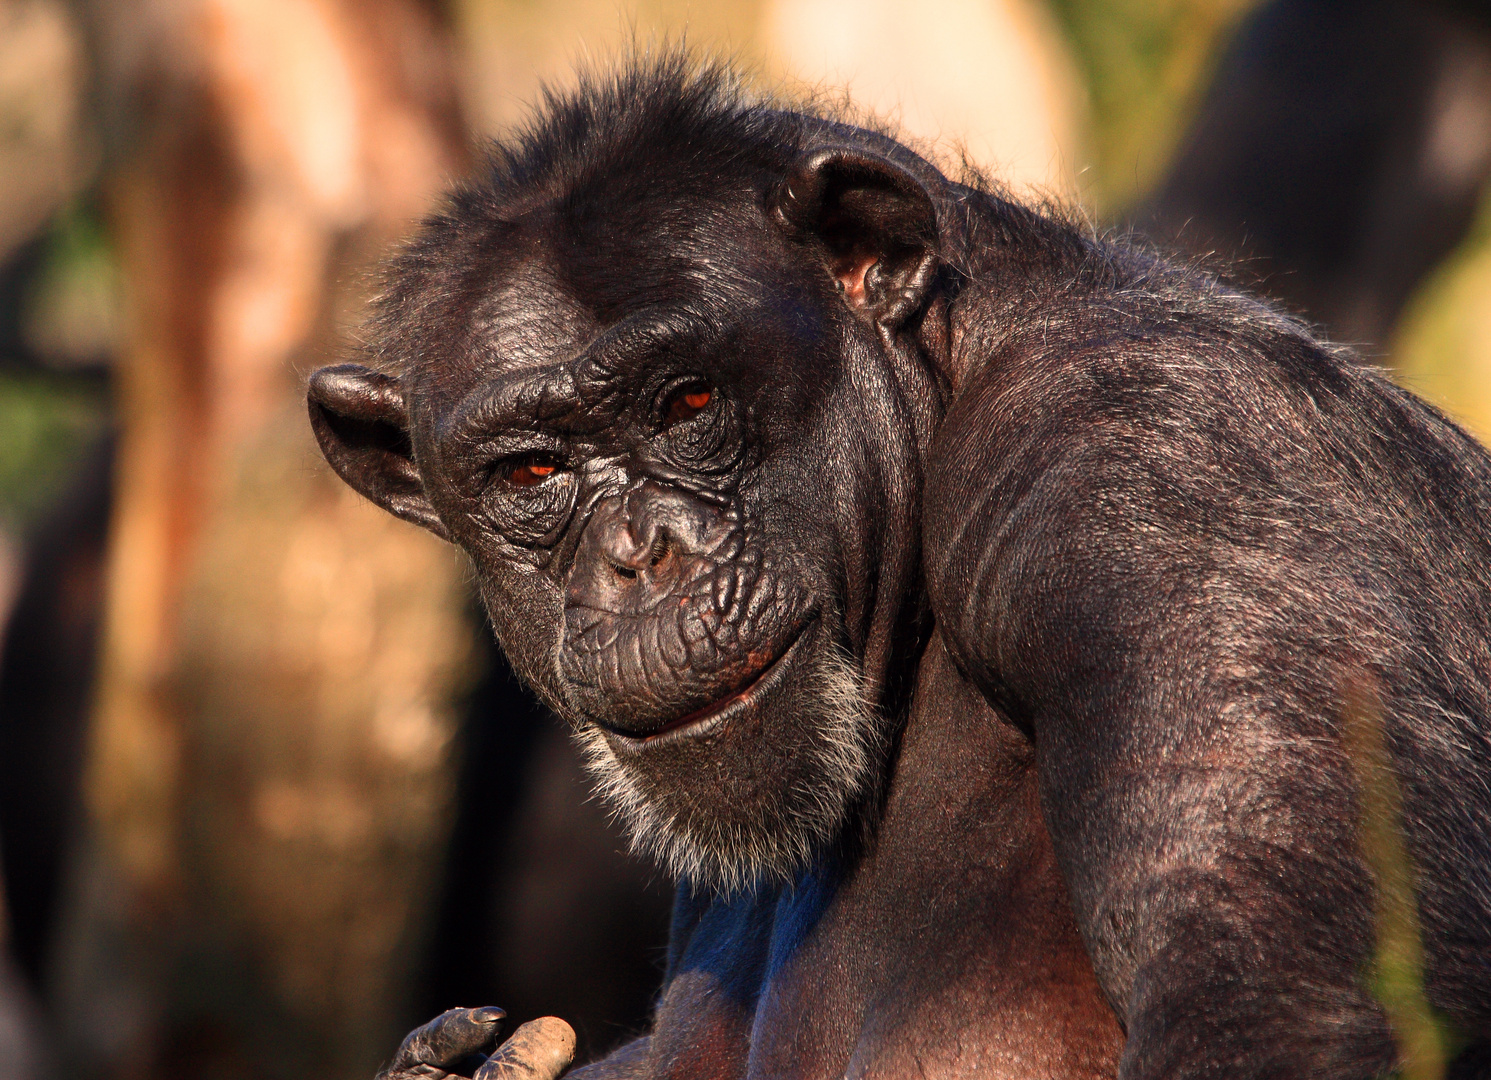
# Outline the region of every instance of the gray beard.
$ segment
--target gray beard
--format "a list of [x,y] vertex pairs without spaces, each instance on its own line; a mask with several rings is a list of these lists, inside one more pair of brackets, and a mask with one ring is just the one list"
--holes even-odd
[[826,651],[807,675],[807,689],[798,722],[810,737],[800,752],[808,757],[806,773],[817,779],[808,789],[795,784],[769,810],[742,821],[682,821],[647,795],[624,763],[618,760],[600,730],[589,723],[577,729],[574,736],[597,793],[623,827],[633,852],[651,858],[675,879],[724,893],[736,893],[762,882],[789,882],[823,845],[840,835],[854,809],[862,803],[882,768],[886,747],[885,725],[865,700],[858,674],[847,659]]

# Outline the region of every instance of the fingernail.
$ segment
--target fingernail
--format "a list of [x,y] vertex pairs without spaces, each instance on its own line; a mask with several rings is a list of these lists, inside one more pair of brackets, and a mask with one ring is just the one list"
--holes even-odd
[[497,1007],[483,1007],[472,1011],[471,1016],[474,1021],[486,1023],[494,1022],[504,1018],[507,1014],[504,1009]]

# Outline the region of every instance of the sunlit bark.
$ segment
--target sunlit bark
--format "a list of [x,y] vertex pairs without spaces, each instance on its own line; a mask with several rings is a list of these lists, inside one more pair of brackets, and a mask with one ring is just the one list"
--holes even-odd
[[92,8],[116,153],[107,193],[125,286],[126,337],[119,372],[120,446],[100,687],[86,783],[90,827],[59,962],[58,998],[72,1051],[98,1071],[139,1076],[213,1073],[363,1075],[375,1065],[399,1017],[410,944],[420,923],[425,870],[440,848],[449,784],[444,751],[469,639],[459,562],[438,541],[361,505],[319,465],[304,419],[300,384],[306,369],[331,359],[365,293],[369,262],[427,208],[440,185],[463,166],[463,143],[442,27],[414,0],[122,0]]

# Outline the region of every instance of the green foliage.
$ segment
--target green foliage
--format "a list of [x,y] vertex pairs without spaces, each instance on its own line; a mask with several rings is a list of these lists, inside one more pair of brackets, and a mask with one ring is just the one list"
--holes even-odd
[[77,199],[55,216],[47,235],[42,262],[26,290],[22,318],[22,331],[28,346],[54,367],[64,368],[101,362],[114,350],[117,334],[117,273],[113,254],[101,215],[92,199]]
[[1425,280],[1405,313],[1392,349],[1393,364],[1405,386],[1437,403],[1484,441],[1491,439],[1491,188],[1483,195],[1477,221],[1457,249]]
[[87,447],[103,432],[106,421],[106,404],[99,388],[51,375],[0,374],[0,526],[23,530],[50,506],[71,475]]
[[[0,528],[23,531],[48,509],[68,483],[84,452],[102,433],[108,421],[108,401],[96,365],[107,360],[114,347],[116,269],[103,223],[94,201],[82,197],[61,210],[52,221],[43,242],[41,258],[20,287],[20,329],[28,359],[24,367],[16,365],[17,357],[0,355]],[[41,371],[31,366],[38,357],[48,366]],[[93,373],[75,371],[82,365],[95,365]]]
[[1091,107],[1093,166],[1084,179],[1084,195],[1106,216],[1121,210],[1151,188],[1163,174],[1230,29],[1257,0],[1050,0],[1050,6],[1063,26],[1087,82]]
[[1402,833],[1402,794],[1390,764],[1380,702],[1366,681],[1349,688],[1344,730],[1361,794],[1361,847],[1376,884],[1376,947],[1367,979],[1388,1019],[1401,1055],[1400,1080],[1443,1080],[1447,1065],[1465,1042],[1449,1022],[1430,1005],[1424,985],[1424,954],[1416,890],[1416,869]]

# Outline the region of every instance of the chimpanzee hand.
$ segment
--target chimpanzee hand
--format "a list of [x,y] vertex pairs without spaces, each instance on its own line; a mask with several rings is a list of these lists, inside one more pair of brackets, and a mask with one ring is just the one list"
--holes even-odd
[[389,1068],[380,1074],[379,1080],[450,1080],[458,1077],[479,1080],[556,1080],[571,1063],[576,1037],[567,1022],[555,1017],[545,1017],[526,1023],[494,1051],[499,1031],[498,1023],[506,1014],[501,1008],[489,1007],[477,1009],[452,1009],[407,1035]]

